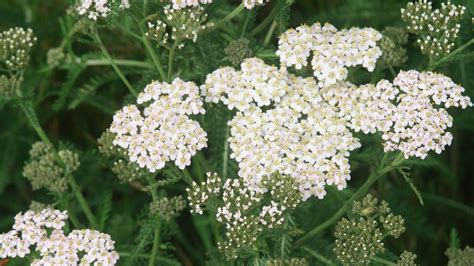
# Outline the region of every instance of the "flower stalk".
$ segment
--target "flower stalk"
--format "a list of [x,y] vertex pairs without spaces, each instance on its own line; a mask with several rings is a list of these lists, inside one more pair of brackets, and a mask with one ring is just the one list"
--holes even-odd
[[340,219],[349,208],[354,201],[360,199],[364,195],[365,195],[372,185],[381,177],[395,169],[403,163],[404,159],[403,154],[399,153],[395,159],[386,165],[381,165],[377,170],[372,173],[361,187],[350,197],[336,213],[324,222],[308,232],[302,237],[293,244],[294,248],[297,248],[301,246],[310,239],[317,235],[323,231],[328,228]]

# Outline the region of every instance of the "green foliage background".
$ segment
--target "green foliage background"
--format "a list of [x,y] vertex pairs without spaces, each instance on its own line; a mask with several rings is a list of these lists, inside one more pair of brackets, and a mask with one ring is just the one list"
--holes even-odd
[[[91,45],[66,36],[74,22],[65,14],[71,0],[1,0],[0,5],[0,31],[16,26],[31,27],[39,42],[33,48],[32,61],[26,75],[24,88],[35,91],[34,102],[42,125],[54,142],[70,146],[80,153],[81,167],[75,175],[95,213],[103,215],[102,227],[117,243],[116,250],[133,252],[137,246],[148,244],[154,223],[144,218],[150,196],[126,184],[121,184],[97,154],[97,139],[110,124],[114,112],[130,99],[125,87],[110,66],[85,66],[79,63],[70,63],[53,70],[45,63],[48,50],[66,42],[66,50],[83,59],[100,57],[99,50]],[[474,244],[474,108],[454,112],[453,145],[440,155],[431,154],[426,160],[410,160],[412,181],[421,192],[425,205],[421,205],[410,187],[399,174],[393,173],[377,182],[372,191],[374,195],[389,202],[393,210],[405,218],[407,230],[400,239],[387,241],[387,245],[393,253],[383,254],[389,258],[407,249],[418,255],[418,262],[423,265],[441,265],[447,262],[444,252],[449,245],[449,233],[453,227],[458,231],[462,246]],[[33,191],[21,173],[31,145],[38,140],[21,111],[12,104],[0,102],[0,232],[10,230],[15,213],[27,210],[31,201],[51,202],[45,191]],[[329,22],[339,28],[348,28],[354,26],[368,26],[381,30],[386,26],[404,26],[400,16],[400,8],[406,5],[406,1],[389,0],[297,0],[287,14],[282,8],[276,32],[282,32],[287,26],[294,27],[304,23]],[[224,49],[231,39],[239,38],[242,25],[248,13],[250,29],[262,21],[279,1],[274,2],[251,12],[245,11],[228,27],[199,39],[196,45],[190,44],[177,55],[177,67],[182,78],[202,83],[206,74],[221,66],[230,64],[225,58]],[[187,210],[166,228],[163,258],[202,265],[216,251],[213,237],[208,228],[210,221],[205,217],[191,216]],[[325,200],[310,199],[294,212],[296,222],[305,232],[331,216],[366,178],[370,170],[376,163],[373,159],[374,149],[381,149],[380,144],[372,138],[362,137],[363,142],[370,143],[352,155],[351,161],[353,173],[349,188],[342,191],[330,189]],[[115,28],[104,31],[103,40],[111,54],[116,58],[143,60],[144,51],[142,45]],[[461,57],[437,69],[465,87],[467,95],[474,99],[474,67],[472,60],[474,53],[471,49]],[[224,143],[226,134],[225,122],[230,116],[227,110],[215,107],[206,118],[204,125],[209,134],[210,143]],[[123,67],[124,71],[137,88],[142,88],[153,79],[158,79],[157,73],[145,68]],[[458,46],[473,38],[473,27],[471,18],[474,13],[474,1],[470,0],[454,1],[467,7],[467,16],[463,21]],[[328,257],[332,257],[333,228],[310,240],[310,247]],[[409,61],[403,69],[423,67],[427,62],[414,44],[414,36],[410,36],[408,47]],[[255,55],[262,56],[275,50],[277,41],[274,37],[266,48],[261,47],[264,32],[249,39]],[[208,7],[211,19],[221,17],[232,9],[230,1],[216,1]],[[392,79],[389,71],[378,72],[375,77],[361,71],[352,73],[351,78],[358,82],[376,81],[382,78]],[[215,169],[220,170],[223,158],[212,154],[222,154],[222,145],[211,145],[205,152]],[[185,186],[181,183],[168,188],[169,195],[183,194]],[[237,165],[229,163],[229,176],[236,176]],[[126,19],[119,18],[125,27],[133,22]],[[267,58],[269,62],[277,63],[273,58]]]

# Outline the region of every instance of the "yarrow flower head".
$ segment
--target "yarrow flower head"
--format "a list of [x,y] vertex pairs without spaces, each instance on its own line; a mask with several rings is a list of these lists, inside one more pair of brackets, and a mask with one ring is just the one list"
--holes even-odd
[[468,246],[463,249],[451,247],[445,253],[448,257],[449,259],[448,266],[470,265],[474,265],[474,249]]
[[196,7],[200,5],[201,4],[205,4],[212,3],[212,0],[171,0],[173,10],[174,9],[179,9],[187,7]]
[[308,266],[310,265],[306,259],[302,258],[292,258],[290,259],[272,259],[267,261],[265,265],[266,266]]
[[406,49],[402,46],[407,43],[408,39],[408,34],[403,28],[393,27],[386,27],[382,32],[382,38],[379,42],[378,46],[379,45],[382,51],[382,58],[384,63],[390,66],[400,66],[404,64],[408,59],[406,53]]
[[47,208],[37,212],[33,211],[28,211],[23,214],[18,214],[15,218],[15,223],[12,230],[6,233],[0,235],[0,258],[22,258],[33,252],[38,252],[40,257],[33,260],[31,265],[110,265],[115,265],[119,258],[118,253],[114,251],[114,242],[109,235],[93,230],[86,229],[82,230],[73,230],[69,235],[65,235],[63,231],[66,221],[68,217],[66,212]]
[[405,231],[404,222],[402,216],[396,216],[392,213],[386,202],[382,201],[379,206],[378,201],[369,194],[361,201],[354,202],[352,210],[352,216],[350,219],[342,218],[336,226],[335,235],[336,238],[334,250],[339,261],[346,265],[364,265],[369,263],[371,258],[384,251],[384,245],[382,242],[384,235],[391,235],[397,238]]
[[206,81],[201,87],[201,93],[207,102],[217,103],[222,101],[230,110],[234,109],[243,112],[259,107],[269,106],[273,103],[280,101],[282,96],[289,90],[289,82],[287,73],[278,69],[277,67],[266,65],[263,60],[255,58],[248,58],[242,62],[240,72],[231,67],[225,67],[218,69],[207,76]]
[[116,10],[129,8],[130,6],[129,0],[79,0],[75,8],[78,14],[92,20],[96,21],[101,18],[107,18],[112,12]]
[[23,170],[23,174],[31,183],[33,189],[36,190],[43,188],[53,192],[65,192],[68,188],[67,176],[78,169],[80,165],[78,154],[66,149],[59,150],[57,154],[51,146],[43,142],[37,142],[32,145],[30,152],[30,158]]
[[263,5],[268,2],[270,2],[270,0],[243,0],[244,5],[247,9],[251,9],[257,6]]
[[400,256],[399,260],[397,261],[396,265],[401,266],[415,266],[417,265],[415,261],[417,259],[417,255],[407,251],[403,251],[403,252]]
[[393,123],[391,118],[395,112],[396,106],[392,102],[398,94],[398,89],[394,87],[387,81],[381,81],[376,85],[368,84],[356,86],[348,82],[339,82],[333,85],[321,89],[321,93],[324,100],[328,103],[337,108],[338,112],[338,116],[348,121],[348,127],[357,132],[361,131],[366,134],[378,131],[384,131],[389,130]]
[[[131,162],[135,162],[141,167],[153,172],[163,168],[168,161],[173,161],[182,170],[191,163],[191,157],[198,151],[207,146],[207,134],[198,123],[189,117],[191,115],[204,114],[203,103],[199,95],[199,88],[192,82],[185,82],[180,79],[175,79],[171,84],[158,82],[153,82],[147,85],[143,92],[138,97],[137,101],[138,105],[128,105],[114,115],[110,131],[116,135],[113,143],[125,150]],[[139,105],[143,105],[143,111],[139,110]]]
[[148,21],[148,31],[146,34],[147,37],[155,41],[160,45],[166,45],[170,40],[175,42],[178,48],[184,47],[183,41],[188,40],[197,41],[199,32],[208,28],[208,27],[212,27],[213,23],[207,23],[207,15],[203,7],[199,6],[183,9],[174,9],[169,6],[164,6],[164,18],[161,17]]
[[[216,219],[225,226],[226,234],[226,240],[218,242],[218,248],[229,258],[236,258],[241,251],[252,246],[257,240],[260,233],[280,227],[283,223],[285,213],[293,209],[301,202],[302,198],[301,194],[296,190],[297,186],[294,179],[288,176],[276,173],[266,178],[262,185],[261,189],[255,191],[254,187],[246,185],[242,179],[228,179],[223,183],[217,175],[208,173],[208,180],[200,184],[193,183],[191,187],[187,189],[190,203],[191,212],[203,214],[203,208],[210,207],[208,208],[217,207]],[[222,203],[218,206],[212,206],[216,200]],[[264,200],[266,195],[269,201]],[[272,190],[277,185],[278,189]]]
[[442,3],[440,8],[433,10],[432,6],[432,2],[425,0],[418,0],[413,3],[409,2],[406,8],[401,10],[402,18],[407,24],[407,30],[419,36],[417,42],[420,47],[423,54],[427,54],[434,59],[438,58],[450,52],[454,46],[454,42],[458,35],[460,28],[460,24],[459,23],[466,9],[464,6],[452,4],[449,0],[447,3]]
[[339,81],[346,79],[348,72],[347,68],[353,66],[361,65],[370,71],[374,70],[377,59],[382,53],[376,42],[383,38],[379,32],[371,28],[354,28],[339,31],[333,26],[327,23],[323,25],[316,23],[311,26],[304,25],[296,28],[288,30],[281,35],[279,39],[277,54],[280,58],[282,65],[289,66],[293,66],[297,69],[307,66],[309,58],[312,57],[311,63],[314,75],[319,81],[321,86],[326,86],[331,85]]
[[239,164],[239,176],[243,178],[247,184],[256,187],[260,186],[262,177],[278,172],[291,176],[299,182],[298,188],[305,200],[314,194],[320,198],[326,194],[324,185],[335,185],[340,189],[346,188],[346,181],[351,177],[348,158],[350,151],[359,147],[360,143],[351,133],[346,126],[346,120],[340,117],[338,110],[331,105],[323,102],[318,85],[313,78],[302,78],[289,74],[286,70],[266,65],[262,60],[251,58],[244,61],[241,66],[241,72],[229,67],[220,68],[207,76],[206,83],[200,88],[207,102],[223,102],[230,109],[238,109],[237,113],[229,123],[231,135],[229,141],[232,151],[231,155]]
[[116,175],[121,182],[132,182],[145,176],[149,173],[148,170],[142,168],[135,162],[130,161],[125,150],[118,146],[113,144],[117,134],[112,133],[108,128],[101,136],[98,140],[99,147],[99,152],[105,157],[112,160],[113,164],[111,168],[112,172]]
[[242,39],[238,39],[231,41],[224,51],[232,65],[237,66],[241,64],[244,60],[244,59],[248,58],[252,56],[252,50],[248,47],[249,43],[249,40],[244,38],[240,38]]
[[157,201],[153,201],[150,205],[150,215],[157,215],[167,221],[169,221],[174,218],[178,216],[182,210],[186,209],[186,202],[182,196],[176,196],[171,198],[165,197],[162,198]]
[[[187,7],[195,7],[200,5],[201,4],[207,4],[212,3],[213,0],[171,0],[173,10],[174,9],[181,9]],[[243,4],[247,9],[251,9],[258,5],[262,5],[265,3],[271,1],[269,0],[243,0]]]
[[383,135],[385,151],[390,151],[399,150],[403,152],[406,158],[413,156],[425,158],[429,151],[442,152],[446,146],[451,144],[452,138],[452,134],[446,131],[452,124],[452,118],[448,113],[445,108],[456,107],[466,108],[472,106],[469,96],[463,96],[464,89],[455,83],[449,78],[440,74],[429,72],[420,72],[413,70],[399,72],[392,85],[385,83],[387,87],[393,86],[397,87],[400,92],[397,98],[397,106],[395,111],[392,116],[393,125],[390,129],[383,132]]
[[28,28],[27,30],[20,28],[16,27],[0,33],[0,62],[5,64],[6,68],[13,72],[21,71],[25,68],[29,61],[29,53],[32,47],[36,42],[36,37],[34,37],[32,30]]

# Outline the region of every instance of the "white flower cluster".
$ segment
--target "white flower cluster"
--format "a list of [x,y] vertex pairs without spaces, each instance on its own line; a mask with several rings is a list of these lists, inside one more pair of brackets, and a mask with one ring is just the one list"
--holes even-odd
[[251,9],[258,5],[263,5],[268,2],[270,2],[270,0],[243,0],[244,5],[247,9]]
[[[171,0],[173,9],[179,9],[187,7],[195,7],[201,4],[207,4],[212,3],[213,0]],[[243,0],[243,4],[247,9],[251,9],[258,5],[262,5],[271,0]]]
[[203,214],[203,206],[205,206],[210,197],[214,197],[220,194],[222,183],[221,179],[216,173],[212,173],[208,172],[206,181],[198,185],[194,180],[190,189],[189,186],[186,190],[188,194],[188,199],[190,203],[191,207],[191,213]]
[[[184,40],[191,40],[195,43],[197,41],[198,33],[203,30],[209,27],[213,26],[213,23],[206,23],[208,16],[205,12],[203,7],[199,6],[192,8],[180,10],[173,9],[169,6],[164,7],[165,18],[165,22],[169,27],[171,31],[170,39],[176,42],[180,42]],[[177,48],[182,48],[184,44],[179,44]],[[159,22],[157,20],[157,25]]]
[[216,217],[219,222],[225,225],[227,240],[218,243],[219,249],[231,256],[235,256],[232,251],[240,247],[251,246],[257,239],[258,234],[265,230],[277,227],[284,222],[283,212],[285,208],[272,200],[270,204],[262,206],[262,210],[257,214],[251,214],[250,211],[261,204],[263,199],[264,193],[260,190],[256,190],[252,187],[247,186],[241,179],[228,179],[224,184],[222,188],[222,193],[223,206],[218,208]]
[[272,200],[269,205],[265,206],[263,206],[261,211],[259,215],[259,222],[264,226],[269,227],[267,228],[272,229],[276,226],[283,224],[284,221],[283,212],[286,208],[282,206],[279,206],[279,204]]
[[218,69],[207,76],[206,81],[201,87],[201,93],[207,102],[219,103],[219,101],[225,104],[230,110],[235,109],[239,111],[244,112],[256,107],[268,106],[275,102],[279,102],[281,98],[289,89],[289,85],[288,74],[274,66],[266,65],[263,60],[256,58],[247,58],[241,65],[241,71],[238,71],[231,67],[225,67]]
[[244,185],[240,179],[227,179],[222,188],[223,192],[223,206],[218,208],[216,216],[217,220],[222,223],[226,223],[226,229],[231,229],[229,228],[238,224],[238,223],[242,223],[245,218],[244,212],[246,212],[260,201],[262,196],[260,192]]
[[379,32],[371,28],[356,28],[346,29],[339,31],[333,26],[327,23],[323,25],[316,23],[311,26],[303,25],[296,28],[288,30],[280,36],[277,54],[280,58],[282,65],[291,66],[295,66],[296,70],[308,65],[308,59],[312,56],[311,65],[315,75],[322,86],[326,86],[331,85],[346,78],[348,73],[347,67],[361,65],[370,71],[374,70],[377,59],[382,53],[380,49],[376,44],[382,37]]
[[0,62],[4,61],[3,62],[10,71],[19,71],[25,68],[28,63],[29,59],[29,53],[32,46],[36,43],[37,39],[30,28],[26,29],[16,27],[5,31],[0,32]]
[[[105,18],[109,15],[112,10],[112,5],[115,0],[79,0],[78,6],[77,4],[76,9],[79,15],[84,16],[90,19],[96,20],[100,18]],[[129,0],[121,0],[120,7],[121,9],[125,9],[130,7]]]
[[339,82],[331,86],[321,89],[322,96],[326,102],[336,107],[339,111],[339,116],[347,120],[350,128],[357,132],[362,132],[365,134],[374,133],[377,131],[387,131],[392,125],[392,116],[395,111],[396,107],[392,102],[398,94],[398,90],[387,81],[383,80],[376,85],[368,84],[356,86],[348,82]]
[[400,93],[397,98],[398,102],[396,109],[392,117],[393,127],[383,133],[385,151],[399,150],[403,152],[406,158],[413,156],[425,158],[430,150],[440,153],[444,150],[445,146],[450,145],[452,138],[452,134],[446,131],[452,124],[452,118],[444,108],[455,107],[465,108],[472,105],[469,97],[461,95],[465,89],[454,83],[450,78],[443,75],[430,72],[419,72],[412,70],[410,71],[400,72],[392,84],[400,89]]
[[[346,181],[351,177],[348,159],[349,151],[359,148],[360,144],[346,126],[346,120],[341,117],[336,108],[322,101],[318,85],[313,78],[303,78],[292,75],[283,70],[268,66],[258,59],[246,59],[242,65],[242,72],[227,67],[219,69],[208,75],[206,82],[201,88],[207,102],[221,101],[231,109],[235,108],[239,111],[229,123],[231,135],[229,142],[232,151],[231,155],[239,164],[239,174],[251,187],[258,188],[261,184],[262,177],[277,172],[291,176],[298,181],[300,190],[305,200],[314,194],[320,198],[326,194],[324,185],[335,185],[340,189],[346,188]],[[265,112],[260,107],[269,107]]]
[[212,0],[171,0],[173,9],[179,9],[187,7],[195,7],[200,5],[201,4],[205,4],[212,3]]
[[262,177],[277,172],[291,176],[297,180],[304,200],[313,195],[323,198],[326,194],[324,185],[335,185],[340,189],[346,188],[346,180],[350,179],[350,168],[348,158],[350,151],[360,147],[360,143],[352,135],[346,125],[346,121],[338,117],[336,110],[326,103],[321,102],[308,112],[305,119],[299,118],[303,115],[290,107],[280,107],[264,112],[258,109],[246,114],[238,113],[229,124],[231,128],[231,136],[228,141],[232,150],[231,156],[239,163],[239,174],[249,185],[259,187]]
[[180,79],[175,79],[171,84],[158,82],[153,82],[147,85],[143,92],[138,96],[137,103],[145,106],[142,113],[137,105],[128,105],[114,115],[110,131],[116,134],[113,144],[126,150],[131,161],[138,163],[139,167],[146,168],[151,172],[162,169],[167,161],[173,161],[182,170],[191,163],[191,157],[198,151],[207,146],[207,135],[198,122],[190,119],[188,115],[204,114],[203,103],[199,94],[199,88],[192,82],[186,82]]
[[441,3],[441,8],[433,10],[432,6],[432,2],[425,0],[416,0],[418,1],[408,3],[406,8],[401,10],[402,18],[407,24],[407,31],[421,36],[417,40],[423,53],[435,58],[439,57],[450,52],[454,46],[454,41],[457,37],[461,26],[459,23],[466,10],[466,7],[459,5],[452,4],[449,0],[445,3]]
[[62,212],[57,210],[49,209],[44,209],[40,212],[28,211],[23,214],[18,214],[15,218],[15,223],[12,230],[4,234],[0,234],[0,258],[13,258],[18,257],[22,258],[31,253],[32,246],[36,246],[35,251],[41,255],[41,258],[35,259],[30,265],[115,265],[119,258],[118,253],[114,251],[114,242],[109,235],[93,230],[74,230],[68,235],[64,235],[63,228],[68,217],[66,211]]

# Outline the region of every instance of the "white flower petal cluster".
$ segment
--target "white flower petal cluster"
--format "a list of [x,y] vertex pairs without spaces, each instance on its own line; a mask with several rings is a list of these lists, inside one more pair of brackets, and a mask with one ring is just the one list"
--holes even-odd
[[397,98],[398,102],[397,107],[392,118],[393,125],[391,129],[383,133],[384,145],[385,151],[390,151],[399,150],[403,152],[406,158],[413,156],[423,158],[427,156],[429,151],[434,151],[440,153],[444,150],[446,146],[451,144],[452,138],[452,134],[446,131],[452,124],[452,118],[448,113],[445,108],[454,107],[466,108],[472,106],[469,96],[463,96],[464,89],[453,82],[450,78],[440,74],[429,72],[420,72],[413,70],[400,72],[392,84],[400,89],[400,93]]
[[[115,265],[119,258],[118,253],[114,251],[114,242],[109,235],[93,230],[74,230],[68,235],[64,235],[63,228],[68,217],[66,211],[62,212],[58,210],[48,209],[44,209],[40,212],[28,211],[23,214],[18,214],[15,218],[15,223],[12,230],[4,234],[0,234],[0,258],[13,258],[18,257],[22,258],[34,251],[39,252],[41,257],[34,260],[30,265]],[[31,246],[36,246],[33,251]]]
[[303,25],[296,28],[288,30],[280,36],[277,54],[280,58],[282,65],[293,66],[297,69],[307,66],[309,58],[312,56],[311,65],[315,75],[322,86],[326,86],[331,85],[346,78],[348,73],[347,67],[360,65],[372,72],[378,58],[382,54],[381,50],[376,44],[383,36],[373,28],[352,28],[348,30],[344,29],[339,31],[333,26],[327,23],[323,25],[316,23],[311,26]]
[[[285,70],[267,66],[261,59],[245,59],[240,72],[226,66],[208,75],[206,82],[201,88],[207,102],[223,102],[230,109],[238,109],[237,113],[229,123],[231,135],[228,140],[232,151],[231,155],[239,164],[239,174],[251,188],[260,189],[262,178],[275,172],[291,176],[298,181],[300,190],[305,200],[314,194],[320,198],[325,196],[325,185],[335,185],[340,189],[346,188],[346,180],[350,179],[349,151],[359,148],[360,144],[346,126],[346,120],[340,116],[337,108],[322,101],[319,87],[314,78],[302,78],[290,74]],[[259,107],[265,107],[265,111]]]
[[217,103],[222,101],[230,110],[235,109],[244,112],[256,107],[264,107],[280,101],[282,96],[289,90],[289,80],[286,71],[281,70],[274,66],[266,65],[263,60],[256,58],[249,58],[244,60],[239,71],[231,67],[225,67],[218,69],[207,76],[205,83],[201,87],[201,93],[207,102]]
[[243,0],[243,2],[244,6],[248,9],[251,9],[255,7],[256,6],[263,5],[268,2],[270,2],[270,0]]
[[[171,0],[173,9],[180,9],[188,7],[195,7],[201,4],[207,4],[212,3],[213,0]],[[265,4],[266,2],[270,2],[270,0],[243,0],[242,2],[247,9],[251,9],[255,7],[256,6]]]
[[188,187],[186,190],[188,194],[188,199],[191,206],[191,213],[203,214],[203,206],[205,206],[209,198],[219,195],[221,190],[222,182],[220,177],[215,173],[208,172],[206,181],[198,185],[194,180],[190,188]]
[[418,0],[414,2],[409,2],[405,8],[401,9],[402,18],[407,24],[407,30],[412,33],[419,35],[417,42],[421,49],[422,53],[427,54],[432,58],[439,58],[444,55],[450,53],[455,45],[455,41],[458,36],[461,26],[460,22],[466,10],[466,7],[454,4],[449,1],[442,3],[439,9],[433,9],[431,1],[423,0]]
[[179,9],[187,7],[195,7],[200,5],[201,4],[205,4],[212,3],[212,0],[171,0],[173,9]]
[[283,212],[286,208],[283,206],[278,206],[280,205],[272,200],[269,205],[265,206],[263,206],[261,211],[259,215],[259,221],[263,226],[267,226],[270,230],[276,226],[282,225],[284,221]]
[[360,143],[352,135],[346,125],[346,121],[340,118],[334,108],[321,101],[318,106],[313,106],[312,110],[302,118],[302,114],[289,107],[280,107],[264,112],[258,109],[246,114],[238,113],[229,124],[231,128],[231,136],[228,141],[232,151],[231,155],[239,164],[239,175],[251,186],[259,187],[262,178],[266,175],[276,172],[292,176],[299,182],[299,189],[305,200],[314,195],[322,199],[325,195],[325,185],[335,185],[340,189],[346,188],[346,180],[350,179],[350,168],[348,158],[350,151],[360,147]]
[[191,82],[186,82],[180,79],[175,79],[171,84],[158,82],[153,82],[147,86],[142,93],[138,96],[137,103],[144,106],[142,113],[137,105],[129,105],[123,108],[114,115],[110,131],[117,135],[113,143],[126,150],[131,161],[137,163],[141,167],[153,172],[163,168],[168,161],[173,161],[182,170],[191,163],[191,157],[198,151],[207,146],[207,135],[198,122],[191,119],[188,115],[204,114],[203,103],[200,97],[198,86]]
[[348,121],[348,127],[352,129],[356,132],[362,132],[365,134],[374,133],[378,131],[387,131],[393,125],[392,118],[396,108],[393,102],[398,94],[398,89],[385,80],[381,80],[377,85],[368,84],[357,86],[349,82],[339,82],[333,85],[321,89],[322,96],[326,102],[336,107],[339,111],[339,116]]
[[222,198],[224,205],[218,208],[216,216],[217,220],[222,223],[226,223],[226,229],[230,229],[229,228],[243,222],[243,220],[245,217],[244,213],[254,206],[255,204],[259,203],[262,198],[262,193],[258,190],[253,189],[252,187],[248,187],[239,179],[227,179],[222,188],[223,193]]
[[[115,0],[80,0],[76,8],[79,15],[84,16],[90,19],[95,20],[101,18],[105,18],[109,15],[112,10],[112,3]],[[129,0],[121,0],[119,8],[124,9],[129,8],[130,6]]]

